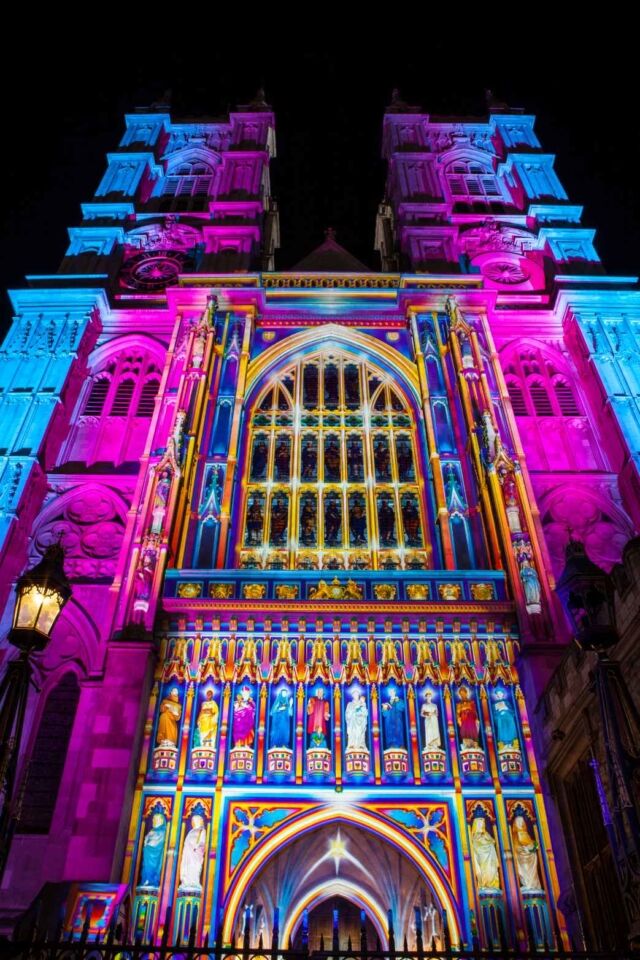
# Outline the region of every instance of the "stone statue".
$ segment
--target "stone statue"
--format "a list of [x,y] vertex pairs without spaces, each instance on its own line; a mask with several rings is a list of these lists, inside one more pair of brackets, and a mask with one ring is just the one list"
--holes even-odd
[[389,692],[389,700],[382,705],[382,712],[384,731],[384,749],[406,749],[405,732],[405,702],[398,695],[396,689],[392,687]]
[[314,695],[309,699],[307,707],[307,731],[310,737],[309,744],[309,749],[328,749],[327,737],[329,718],[330,720],[330,704],[324,699],[325,689],[320,685],[316,690]]
[[495,694],[494,711],[496,738],[499,748],[504,748],[517,747],[518,743],[518,733],[515,715],[504,691],[499,689]]
[[347,733],[347,751],[368,751],[366,740],[367,727],[368,723],[368,710],[366,700],[359,690],[354,690],[351,701],[348,704],[345,711],[345,717]]
[[471,845],[473,865],[477,884],[480,891],[485,891],[500,890],[499,861],[496,842],[492,836],[486,829],[486,822],[484,816],[478,816],[473,819],[471,834]]
[[205,696],[205,699],[201,706],[197,721],[197,729],[199,737],[199,744],[201,747],[213,749],[215,745],[218,726],[219,708],[214,698],[213,690],[208,689]]
[[458,725],[459,733],[462,744],[462,749],[480,749],[480,723],[475,702],[471,696],[468,688],[464,686],[460,688],[459,695],[460,699],[456,706],[456,717]]
[[166,819],[163,813],[153,813],[151,826],[144,839],[142,850],[142,861],[140,877],[140,886],[147,887],[159,887],[166,833]]
[[256,704],[251,695],[251,688],[245,685],[237,694],[233,709],[233,748],[245,747],[253,748],[255,729]]
[[152,518],[151,533],[158,534],[162,532],[163,526],[171,484],[171,472],[166,467],[162,472],[156,486],[152,509]]
[[541,588],[539,579],[535,568],[529,559],[524,558],[520,566],[520,575],[525,594],[525,600],[527,611],[531,613],[539,613],[541,606]]
[[201,890],[201,877],[205,853],[206,831],[203,817],[198,814],[194,814],[191,819],[191,827],[184,840],[180,865],[180,886],[183,888]]
[[438,717],[438,706],[433,702],[433,694],[431,690],[427,690],[425,696],[425,701],[421,709],[421,716],[424,720],[424,743],[425,749],[430,750],[441,749],[441,738]]
[[291,748],[291,720],[293,713],[293,699],[289,687],[283,687],[278,692],[275,698],[270,711],[271,721],[269,735],[269,748]]
[[542,887],[540,882],[538,870],[538,844],[531,836],[525,818],[520,815],[514,818],[512,826],[512,837],[514,858],[521,888],[525,891],[540,891]]
[[156,739],[156,745],[159,747],[177,747],[178,743],[178,734],[179,722],[182,712],[182,708],[179,697],[179,689],[175,687],[171,689],[168,697],[164,698],[160,704],[159,717]]

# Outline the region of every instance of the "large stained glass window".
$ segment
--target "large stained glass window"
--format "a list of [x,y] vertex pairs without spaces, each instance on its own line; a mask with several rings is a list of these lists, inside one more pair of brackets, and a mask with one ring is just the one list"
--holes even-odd
[[421,569],[429,566],[430,549],[426,537],[423,484],[416,466],[415,426],[409,404],[395,385],[379,369],[336,350],[303,358],[262,391],[251,418],[246,467],[246,486],[239,551],[239,565],[249,568],[274,569]]

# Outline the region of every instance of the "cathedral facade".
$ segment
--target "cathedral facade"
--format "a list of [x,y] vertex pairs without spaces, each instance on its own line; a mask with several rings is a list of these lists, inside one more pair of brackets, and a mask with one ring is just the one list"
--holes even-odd
[[274,269],[279,227],[268,174],[275,152],[275,115],[261,98],[219,121],[179,122],[160,110],[127,115],[125,133],[77,227],[59,272],[11,293],[16,318],[1,349],[0,587],[7,626],[13,609],[12,581],[59,542],[73,593],[37,666],[22,742],[15,832],[1,890],[5,927],[50,883],[65,886],[67,927],[103,933],[116,915],[143,941],[189,939],[318,947],[351,927],[379,944],[568,943],[563,903],[571,884],[565,838],[541,777],[534,710],[571,637],[555,588],[569,539],[580,539],[592,560],[610,571],[640,525],[637,319],[640,303],[633,279],[605,275],[578,207],[570,203],[527,115],[497,107],[478,121],[431,117],[395,99],[384,118],[383,147],[389,170],[374,237],[382,268],[375,273],[344,251],[333,234],[289,272]]

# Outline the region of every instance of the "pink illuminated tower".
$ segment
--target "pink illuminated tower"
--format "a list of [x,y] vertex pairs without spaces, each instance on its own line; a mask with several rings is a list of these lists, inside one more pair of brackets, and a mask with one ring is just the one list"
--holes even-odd
[[395,98],[383,119],[387,183],[375,230],[382,271],[373,272],[349,254],[332,234],[290,272],[274,269],[280,229],[268,171],[275,154],[274,114],[260,95],[223,119],[184,123],[159,109],[127,115],[125,133],[77,227],[58,274],[31,278],[29,288],[11,293],[16,318],[2,349],[0,484],[0,582],[7,626],[12,612],[11,583],[54,542],[60,542],[73,593],[36,668],[13,804],[15,835],[3,881],[1,914],[6,930],[27,909],[43,923],[57,901],[69,932],[104,936],[117,919],[129,938],[235,942],[307,949],[361,935],[386,951],[395,943],[538,947],[582,936],[561,828],[539,774],[537,705],[571,638],[555,589],[569,537],[583,541],[592,560],[609,570],[638,526],[638,478],[632,435],[597,345],[621,324],[628,333],[640,301],[632,280],[605,276],[578,207],[571,205],[535,135],[533,117],[495,105],[479,120],[431,117]]

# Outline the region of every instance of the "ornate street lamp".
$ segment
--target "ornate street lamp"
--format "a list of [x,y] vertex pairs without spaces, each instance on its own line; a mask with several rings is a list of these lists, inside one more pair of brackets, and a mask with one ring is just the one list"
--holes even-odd
[[49,643],[53,629],[63,608],[71,596],[71,588],[63,567],[63,551],[59,544],[53,544],[48,547],[42,560],[18,579],[16,586],[16,598],[12,628],[8,635],[9,642],[21,651],[18,656],[10,661],[0,684],[0,880],[4,872],[19,813],[19,798],[14,796],[14,790],[20,743],[32,671],[32,655],[43,651]]
[[640,825],[634,800],[633,785],[637,787],[640,774],[640,717],[631,698],[618,663],[609,658],[609,650],[619,639],[615,619],[614,586],[610,576],[589,559],[581,542],[570,540],[567,546],[565,567],[557,583],[557,591],[573,623],[576,641],[581,648],[595,653],[597,657],[594,678],[606,755],[611,804],[609,810],[596,766],[597,787],[603,809],[603,817],[610,841],[628,923],[630,944],[636,949],[640,947]]

